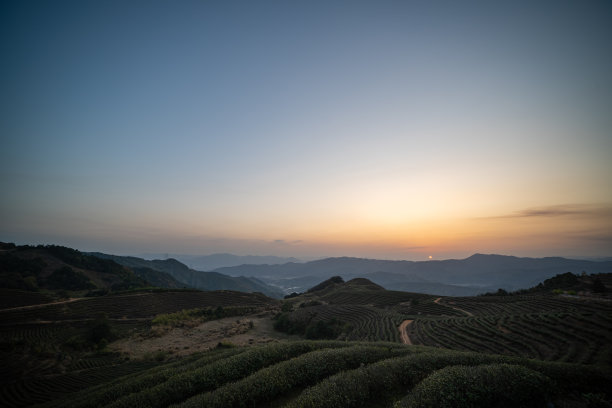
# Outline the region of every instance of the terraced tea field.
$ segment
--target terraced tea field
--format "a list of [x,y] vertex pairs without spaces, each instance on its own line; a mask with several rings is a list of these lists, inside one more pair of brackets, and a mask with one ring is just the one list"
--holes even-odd
[[158,314],[178,312],[183,309],[248,305],[258,307],[267,307],[276,303],[274,300],[260,294],[226,291],[201,292],[197,291],[167,291],[148,293],[148,292],[120,295],[85,298],[68,303],[57,303],[25,308],[18,310],[0,310],[0,321],[4,325],[15,323],[48,321],[83,320],[91,319],[102,312],[112,319],[150,319]]
[[114,358],[109,358],[104,362],[99,360],[93,364],[87,360],[75,365],[74,369],[65,374],[49,374],[44,376],[38,375],[34,377],[11,382],[0,389],[0,405],[10,407],[25,407],[59,398],[67,394],[113,380],[127,375],[154,367],[160,364],[151,361],[123,362]]
[[[3,367],[0,377],[0,394],[5,402],[2,406],[28,406],[34,402],[52,399],[67,392],[71,392],[96,383],[150,367],[154,359],[135,361],[126,361],[124,356],[106,351],[100,352],[94,349],[103,346],[88,343],[96,328],[96,323],[103,315],[103,322],[108,325],[108,333],[99,335],[120,338],[136,333],[147,333],[150,329],[152,320],[156,315],[197,308],[210,309],[239,307],[252,311],[276,310],[278,302],[259,294],[249,294],[238,292],[156,291],[110,296],[78,299],[65,302],[49,302],[31,306],[32,297],[28,298],[30,305],[0,310],[0,363]],[[50,300],[39,296],[38,300]]]
[[417,319],[411,324],[408,334],[413,343],[454,349],[518,355],[548,360],[574,362],[588,364],[612,364],[612,334],[610,330],[612,324],[611,315],[573,312],[560,312],[554,313],[520,314],[512,315]]
[[[99,379],[97,384],[36,407],[70,407],[74,408],[97,407],[243,407],[264,406],[287,407],[367,407],[420,406],[457,406],[468,394],[475,407],[492,400],[511,406],[544,406],[547,402],[580,401],[586,393],[609,399],[608,385],[612,378],[610,372],[591,366],[531,360],[515,357],[480,353],[451,351],[419,346],[405,346],[397,343],[318,341],[299,341],[259,347],[220,349],[172,363],[142,368],[137,372],[112,380]],[[445,376],[456,382],[461,392],[439,394],[436,384],[441,381],[446,385]],[[15,395],[1,394],[2,404],[15,404]],[[464,380],[475,375],[485,376],[483,382],[476,384]],[[58,378],[54,386],[70,388],[74,385],[65,384]]]
[[293,310],[286,315],[298,327],[334,319],[349,324],[350,328],[340,336],[345,339],[371,341],[401,341],[399,327],[404,320],[413,320],[407,326],[406,335],[410,343],[450,349],[494,353],[585,364],[612,364],[612,302],[606,299],[566,297],[552,294],[543,294],[519,296],[439,297],[402,292],[386,291],[361,287],[357,290],[337,284],[333,289],[328,288],[319,296],[315,293],[291,299]]
[[27,306],[47,303],[53,301],[50,297],[41,293],[28,291],[9,289],[0,288],[0,310],[3,309]]
[[[38,406],[43,407],[253,407],[340,407],[363,406],[384,407],[457,406],[458,401],[439,399],[470,394],[474,406],[487,406],[498,399],[508,406],[584,406],[610,400],[608,385],[612,378],[612,304],[609,300],[540,294],[518,296],[442,297],[384,290],[361,279],[358,285],[340,283],[279,302],[259,294],[222,291],[212,292],[176,291],[146,292],[83,299],[0,310],[0,362],[3,366],[0,390],[0,405],[10,407]],[[118,341],[82,350],[77,347],[102,314]],[[256,330],[273,331],[272,325],[282,321],[285,329],[295,333],[252,343]],[[191,316],[213,318],[221,310],[258,311],[253,317],[218,314],[218,319],[201,324],[180,320]],[[237,331],[253,346],[240,347],[224,342]],[[128,346],[132,340],[141,346],[155,344],[156,349],[136,355]],[[151,321],[171,321],[160,335]],[[217,335],[203,347],[199,335]],[[305,341],[297,335],[328,340]],[[478,377],[478,387],[469,384]]]

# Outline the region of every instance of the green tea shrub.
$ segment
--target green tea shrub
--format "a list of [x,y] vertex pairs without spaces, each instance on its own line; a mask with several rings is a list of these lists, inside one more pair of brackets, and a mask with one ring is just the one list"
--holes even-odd
[[351,369],[383,359],[408,353],[409,349],[405,347],[380,347],[374,346],[359,346],[337,349],[328,349],[313,351],[261,370],[237,382],[230,383],[211,392],[195,396],[179,406],[183,408],[200,407],[250,407],[260,402],[269,401],[295,388],[313,384],[339,371]]
[[181,402],[195,395],[213,390],[229,382],[239,380],[263,368],[314,350],[332,347],[346,347],[350,344],[339,342],[306,342],[282,343],[261,347],[254,347],[243,353],[207,365],[203,367],[178,374],[169,378],[164,382],[125,396],[112,403],[107,407],[144,408],[165,407],[171,404]]
[[562,393],[569,389],[578,392],[600,392],[612,396],[612,392],[609,385],[612,384],[612,369],[608,366],[601,366],[585,365],[557,362],[550,362],[532,359],[522,359],[510,357],[506,360],[512,364],[519,364],[541,373],[553,380],[557,393]]
[[79,408],[105,406],[122,397],[137,392],[153,387],[166,381],[170,378],[179,374],[200,368],[217,361],[245,351],[242,349],[225,349],[227,350],[211,351],[206,353],[202,356],[187,358],[150,369],[146,371],[119,378],[112,382],[84,390],[69,397],[62,401],[60,406],[70,408]]
[[347,371],[334,375],[303,391],[301,395],[290,403],[287,407],[336,407],[341,408],[367,406],[373,401],[387,399],[413,387],[432,372],[450,365],[476,365],[497,362],[497,356],[475,353],[458,352],[441,350],[423,352],[423,349],[414,348],[415,354],[380,361],[351,371]]
[[478,407],[501,408],[528,408],[545,407],[551,388],[551,381],[545,376],[533,370],[519,365],[497,364],[474,366],[449,366],[434,372],[420,383],[402,400],[396,404],[394,408],[465,408]]

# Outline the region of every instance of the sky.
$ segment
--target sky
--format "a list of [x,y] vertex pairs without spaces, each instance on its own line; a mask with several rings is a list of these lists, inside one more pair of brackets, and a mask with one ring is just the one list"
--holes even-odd
[[528,256],[612,256],[612,4],[608,1],[314,1],[6,1],[0,2],[0,138],[0,241],[28,244],[61,244],[82,250],[129,254],[162,252],[192,254],[230,253],[306,257],[339,256],[416,260],[466,257],[476,252]]

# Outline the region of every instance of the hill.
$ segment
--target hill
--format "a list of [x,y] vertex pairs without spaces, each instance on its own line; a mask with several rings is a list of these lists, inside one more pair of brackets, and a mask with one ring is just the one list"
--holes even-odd
[[[612,335],[609,317],[612,312],[612,304],[608,295],[582,291],[583,296],[567,295],[575,292],[571,289],[561,291],[552,282],[567,281],[567,276],[559,275],[534,288],[536,292],[470,297],[442,297],[413,293],[385,290],[365,279],[343,283],[338,279],[326,281],[305,293],[288,297],[283,306],[283,313],[276,317],[276,325],[279,330],[313,339],[320,338],[355,340],[368,340],[401,341],[424,345],[471,351],[483,351],[549,360],[558,360],[594,364],[612,364]],[[581,276],[577,280],[587,282],[595,278],[608,283],[612,274]],[[400,329],[403,322],[410,322],[405,325],[405,334]]]
[[[469,297],[447,297],[388,290],[363,277],[346,281],[337,276],[314,285],[310,290],[279,301],[257,293],[163,289],[149,289],[88,298],[69,299],[0,310],[0,405],[10,407],[94,407],[241,406],[314,407],[377,406],[381,407],[460,406],[562,406],[570,407],[609,406],[612,400],[609,384],[612,379],[612,303],[609,299],[612,275],[561,275],[521,292]],[[596,279],[605,287],[603,292],[594,291]]]
[[366,277],[384,288],[449,296],[468,296],[494,291],[500,288],[510,291],[531,287],[546,279],[565,272],[593,274],[612,272],[612,262],[606,261],[600,262],[559,258],[521,258],[510,256],[476,254],[468,258],[460,260],[425,261],[421,262],[403,261],[392,261],[352,258],[331,258],[303,263],[289,263],[281,265],[246,265],[228,268],[220,268],[216,271],[232,276],[254,276],[269,284],[283,288],[286,293],[301,292],[330,276],[340,276],[346,280],[358,277]]
[[603,400],[609,391],[607,387],[612,378],[609,373],[593,367],[537,361],[489,354],[446,351],[424,347],[411,347],[386,343],[302,342],[294,342],[247,349],[215,350],[188,360],[182,364],[170,363],[142,370],[138,374],[94,386],[45,406],[80,407],[101,406],[124,407],[217,407],[268,406],[303,407],[348,407],[371,406],[421,407],[450,406],[460,407],[511,406],[537,407],[574,399],[576,395],[591,393]]
[[[5,303],[10,306],[15,301],[21,304],[26,304],[19,294],[25,292],[35,292],[44,294],[49,301],[54,297],[79,296],[91,296],[152,286],[172,289],[189,287],[204,290],[231,290],[249,292],[259,292],[278,298],[282,297],[281,291],[254,278],[232,277],[215,272],[201,272],[192,270],[175,259],[148,261],[140,258],[116,256],[99,253],[84,253],[70,248],[52,245],[26,246],[16,246],[12,244],[2,244],[0,255],[0,289],[8,299]],[[36,303],[44,298],[38,297],[31,300]]]
[[[34,403],[52,399],[63,393],[73,391],[153,366],[172,356],[209,349],[232,333],[243,332],[250,328],[248,322],[258,322],[259,316],[278,309],[278,302],[261,294],[225,291],[168,290],[150,289],[150,290],[86,298],[79,298],[0,310],[0,363],[3,368],[0,378],[0,406],[30,406]],[[219,334],[207,329],[197,336],[191,331],[179,350],[175,341],[167,340],[166,331],[182,330],[183,325],[205,325],[212,321],[223,330]],[[126,345],[130,346],[130,351],[121,351]],[[156,345],[161,341],[163,351]],[[246,314],[250,320],[243,319]]]
[[501,289],[494,293],[488,293],[485,295],[496,295],[500,296],[548,293],[552,292],[556,294],[560,294],[586,296],[593,296],[612,300],[612,273],[587,275],[584,271],[582,274],[574,274],[570,272],[566,272],[545,280],[532,288],[527,289],[523,289],[509,293]]
[[243,256],[226,253],[219,253],[208,255],[185,255],[179,254],[171,256],[184,263],[193,269],[203,271],[211,271],[223,267],[228,267],[244,265],[266,265],[283,264],[291,262],[300,262],[297,258],[289,257],[265,256],[261,256],[249,255]]
[[262,282],[257,279],[242,276],[234,277],[217,272],[202,272],[191,269],[182,263],[175,259],[157,260],[147,260],[140,258],[128,256],[121,256],[105,254],[94,251],[91,255],[103,259],[108,259],[125,266],[132,268],[146,268],[167,274],[184,285],[202,290],[231,290],[247,292],[260,292],[272,297],[279,298],[283,296],[281,291]]
[[0,290],[16,290],[32,292],[43,292],[49,295],[60,295],[65,296],[70,293],[80,295],[126,290],[149,286],[154,282],[160,286],[171,288],[176,288],[184,286],[175,280],[171,276],[148,270],[135,271],[109,260],[100,259],[69,248],[58,246],[18,246],[6,244],[0,254]]

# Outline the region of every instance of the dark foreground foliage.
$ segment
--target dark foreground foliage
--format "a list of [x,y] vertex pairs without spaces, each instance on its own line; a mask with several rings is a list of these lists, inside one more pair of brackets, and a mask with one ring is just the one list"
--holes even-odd
[[520,365],[498,364],[489,364],[476,366],[449,366],[434,372],[415,387],[407,397],[396,404],[394,408],[467,408],[477,406],[483,406],[503,408],[530,407],[544,407],[552,388],[551,380],[543,374]]
[[[96,385],[48,402],[40,407],[222,407],[417,407],[521,407],[568,406],[585,407],[609,404],[611,395],[609,388],[612,378],[610,368],[533,360],[517,357],[447,350],[380,342],[298,341],[250,348],[222,348],[174,362],[145,367],[124,377],[102,380]],[[1,395],[3,406],[18,406],[10,400],[14,394],[5,390]],[[65,386],[50,379],[47,389]]]

